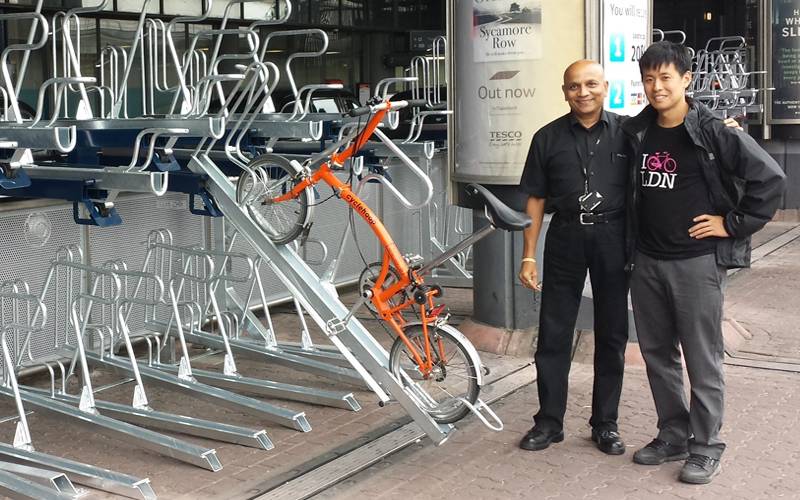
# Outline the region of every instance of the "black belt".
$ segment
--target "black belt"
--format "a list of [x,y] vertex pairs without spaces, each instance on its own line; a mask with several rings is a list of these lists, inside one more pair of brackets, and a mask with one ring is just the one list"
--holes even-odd
[[570,223],[578,223],[582,225],[586,225],[603,224],[624,217],[625,213],[625,209],[619,209],[610,211],[597,213],[591,212],[577,212],[565,213],[559,212],[555,215],[561,222]]

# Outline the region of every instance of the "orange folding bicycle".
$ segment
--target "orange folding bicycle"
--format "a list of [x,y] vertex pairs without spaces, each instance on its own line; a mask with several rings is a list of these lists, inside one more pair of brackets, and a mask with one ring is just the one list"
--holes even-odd
[[[298,238],[309,225],[313,203],[313,187],[323,181],[366,222],[379,240],[383,250],[379,271],[377,263],[367,267],[360,281],[362,297],[347,317],[346,322],[361,305],[366,304],[396,335],[389,356],[390,369],[398,379],[419,384],[429,397],[423,403],[427,412],[439,423],[453,423],[472,411],[490,424],[475,410],[484,370],[476,350],[463,334],[447,323],[448,315],[445,306],[436,304],[435,300],[443,295],[440,286],[424,284],[425,275],[497,228],[514,231],[523,229],[532,223],[527,215],[510,209],[480,185],[470,184],[466,192],[482,203],[490,223],[452,248],[425,264],[419,256],[403,255],[378,217],[334,171],[344,169],[347,160],[353,157],[375,133],[386,143],[386,137],[376,129],[388,112],[409,105],[422,105],[425,101],[383,101],[375,97],[367,106],[351,110],[350,117],[371,114],[368,122],[322,152],[311,157],[302,164],[274,154],[265,154],[253,159],[237,182],[237,201],[247,208],[274,244],[286,244]],[[313,172],[309,166],[318,164]]]

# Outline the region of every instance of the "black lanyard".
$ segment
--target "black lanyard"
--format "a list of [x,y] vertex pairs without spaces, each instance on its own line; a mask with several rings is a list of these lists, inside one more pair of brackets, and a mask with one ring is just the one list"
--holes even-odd
[[[584,178],[584,195],[588,194],[590,172],[594,157],[602,138],[603,130],[600,128],[604,126],[601,119],[595,125],[592,130],[584,129],[586,133],[586,137],[582,137],[579,139],[574,129],[569,127],[575,142],[576,152],[579,158],[581,170]],[[586,146],[586,150],[589,156],[588,162],[584,156],[583,150],[578,141],[585,141]],[[597,133],[596,139],[592,139],[595,132]]]

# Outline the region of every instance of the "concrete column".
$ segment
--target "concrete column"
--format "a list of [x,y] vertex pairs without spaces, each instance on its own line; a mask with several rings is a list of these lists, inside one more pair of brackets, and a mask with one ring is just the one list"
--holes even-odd
[[[473,316],[460,325],[459,329],[481,350],[500,354],[519,355],[531,355],[533,342],[538,325],[540,294],[523,287],[517,278],[523,249],[523,233],[497,230],[473,246]],[[495,195],[516,210],[523,210],[527,197],[514,186],[485,186],[492,189]],[[541,264],[544,245],[544,237],[550,220],[547,215],[540,236],[536,257],[541,280]],[[488,223],[482,210],[475,209],[473,217],[473,230],[477,231]]]

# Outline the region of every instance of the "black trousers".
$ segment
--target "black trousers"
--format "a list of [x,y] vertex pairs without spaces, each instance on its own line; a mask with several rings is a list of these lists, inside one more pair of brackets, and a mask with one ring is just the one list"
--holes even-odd
[[534,417],[535,425],[549,432],[562,430],[566,406],[571,352],[575,327],[587,270],[590,275],[593,293],[595,350],[591,426],[596,429],[617,430],[618,409],[624,370],[624,353],[628,338],[628,314],[627,301],[628,281],[625,266],[624,219],[617,219],[604,224],[582,225],[573,220],[566,221],[557,214],[552,220],[547,233],[543,264],[543,283],[538,342],[535,357],[540,410]]

